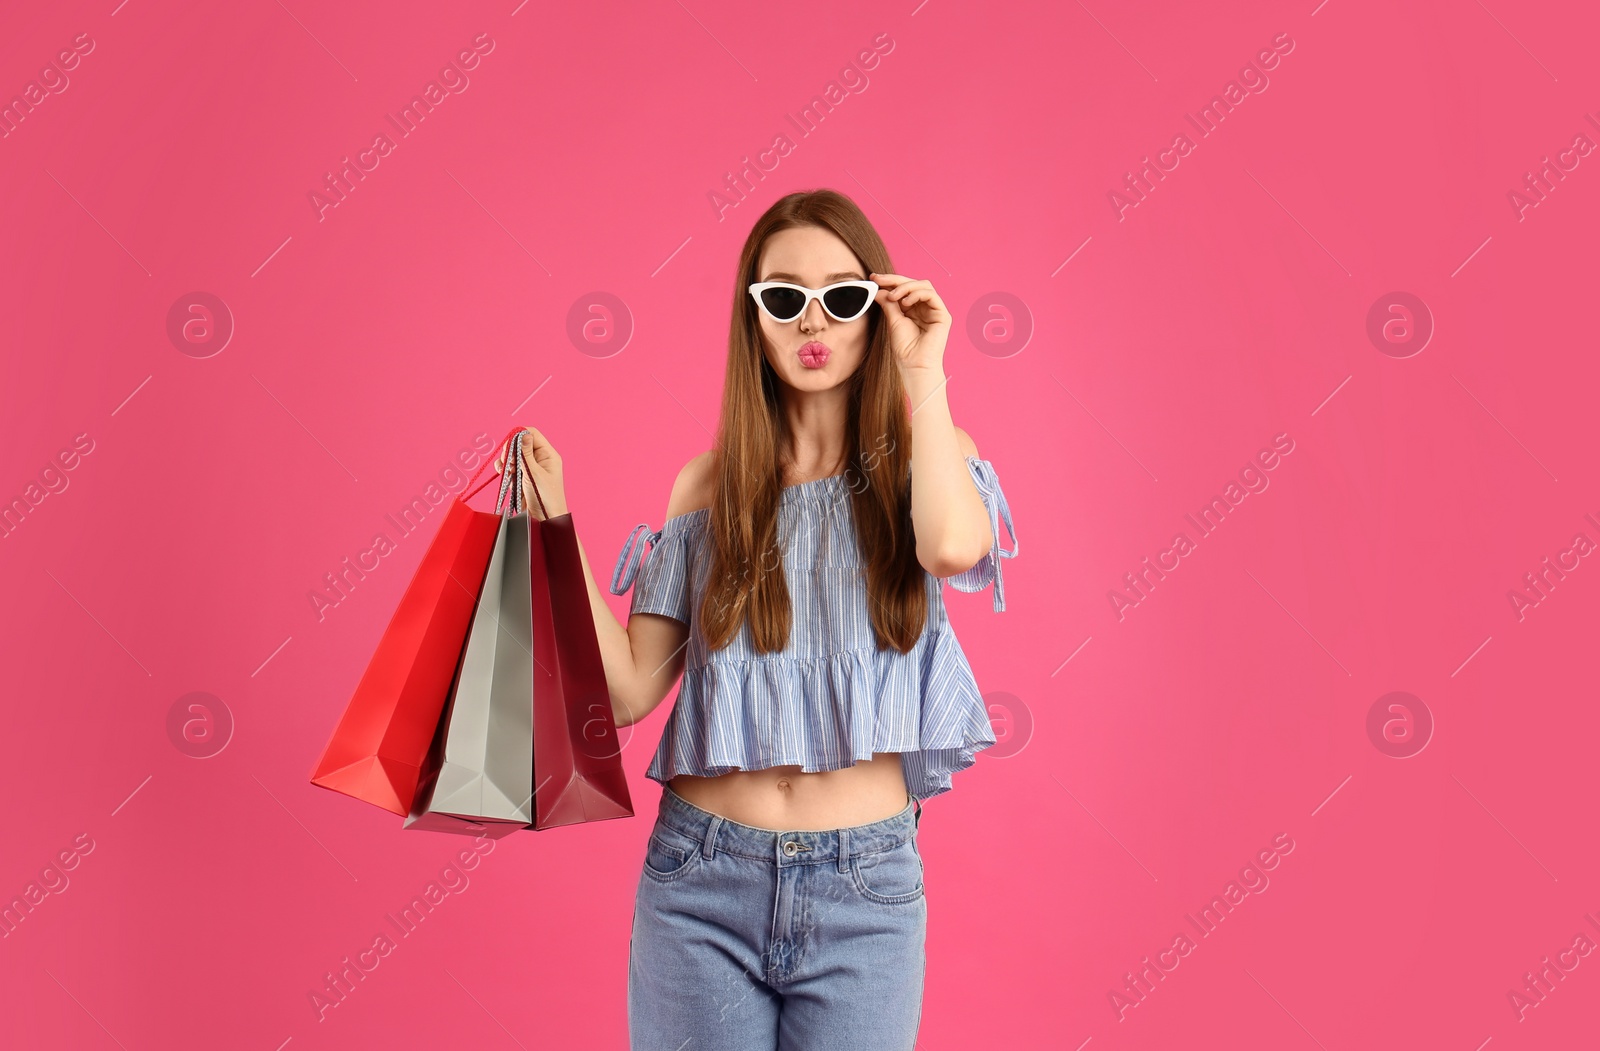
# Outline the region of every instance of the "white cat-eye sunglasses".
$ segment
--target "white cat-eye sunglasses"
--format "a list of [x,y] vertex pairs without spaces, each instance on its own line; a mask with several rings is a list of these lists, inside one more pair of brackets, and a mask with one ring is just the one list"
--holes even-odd
[[779,280],[749,284],[749,291],[763,312],[775,322],[789,322],[799,317],[814,299],[820,299],[826,313],[836,321],[847,322],[861,317],[872,306],[880,286],[872,280],[846,280],[815,289]]

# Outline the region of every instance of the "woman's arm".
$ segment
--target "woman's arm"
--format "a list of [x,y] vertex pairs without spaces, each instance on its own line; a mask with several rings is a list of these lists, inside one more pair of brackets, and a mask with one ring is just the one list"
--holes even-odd
[[888,340],[911,404],[912,457],[912,518],[918,562],[934,577],[947,578],[972,567],[991,550],[996,541],[985,504],[964,458],[978,455],[975,445],[966,433],[953,425],[945,393],[943,359],[953,318],[930,282],[895,274],[873,273],[868,276],[881,286],[876,296],[888,327]]
[[942,370],[913,369],[904,369],[903,376],[912,407],[912,516],[918,560],[932,577],[948,577],[972,567],[991,550],[994,540],[987,510],[966,463],[966,456],[978,457],[977,446],[966,432],[953,424],[945,392],[947,382]]
[[[616,726],[620,728],[642,720],[664,699],[682,672],[689,625],[670,617],[643,613],[630,617],[626,628],[613,613],[596,582],[582,539],[576,538]],[[530,426],[524,438],[525,484],[530,475],[550,517],[567,513],[560,457],[542,434]],[[709,453],[695,459],[680,472],[669,499],[667,514],[670,518],[692,500],[700,474],[700,463]],[[528,488],[530,512],[539,517],[539,505]],[[501,471],[505,453],[503,448],[494,468]]]
[[579,546],[616,726],[620,728],[640,721],[659,705],[676,682],[683,669],[689,626],[671,617],[643,612],[630,616],[626,627],[616,618],[596,584],[580,539]]

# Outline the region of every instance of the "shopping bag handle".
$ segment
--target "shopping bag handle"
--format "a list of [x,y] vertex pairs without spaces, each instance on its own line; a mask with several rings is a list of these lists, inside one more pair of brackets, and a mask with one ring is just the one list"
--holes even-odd
[[523,466],[521,451],[522,433],[518,432],[508,444],[504,467],[501,473],[500,486],[494,505],[494,510],[503,516],[515,514],[523,510],[521,490],[521,477]]
[[[507,456],[507,470],[501,473],[502,488],[494,506],[498,511],[505,496],[505,482],[508,477],[515,477],[517,486],[518,509],[521,510],[521,485],[522,481],[520,436],[525,433],[525,428],[517,427],[510,430],[496,448],[507,448],[514,444],[517,470],[513,475],[509,469],[512,465],[511,456]],[[492,462],[492,458],[486,458],[468,481],[466,490],[456,498],[461,501],[465,502],[493,482],[494,478],[488,478],[476,488],[472,488],[473,484],[488,465]],[[535,482],[534,493],[543,517],[548,518],[548,513]]]
[[[489,464],[493,462],[493,458],[486,458],[469,479],[467,485],[469,491],[465,491],[457,497],[464,502],[469,499],[493,481],[493,478],[487,479],[475,489],[471,488],[473,483]],[[507,447],[521,428],[513,428],[496,448]]]

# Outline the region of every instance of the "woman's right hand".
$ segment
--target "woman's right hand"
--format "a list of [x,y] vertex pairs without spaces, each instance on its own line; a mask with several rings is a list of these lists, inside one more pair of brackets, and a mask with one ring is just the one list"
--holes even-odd
[[[533,426],[523,428],[522,448],[525,503],[536,518],[556,517],[567,513],[561,457],[544,435]],[[492,467],[498,475],[503,473],[506,458],[509,453],[509,442],[501,447]],[[541,501],[545,514],[538,513]],[[536,489],[538,497],[533,497]]]

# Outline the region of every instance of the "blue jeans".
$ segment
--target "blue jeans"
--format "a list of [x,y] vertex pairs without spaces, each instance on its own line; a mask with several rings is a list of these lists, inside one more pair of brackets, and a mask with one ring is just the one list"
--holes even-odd
[[925,971],[926,906],[922,864],[915,837],[921,807],[914,798],[895,817],[830,831],[774,831],[741,824],[701,809],[665,786],[640,877],[630,945],[628,1012],[631,1051],[855,1051],[912,1051],[920,1022]]

